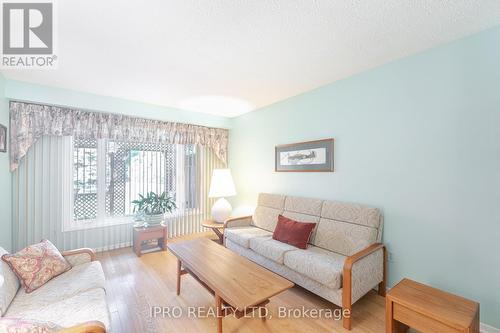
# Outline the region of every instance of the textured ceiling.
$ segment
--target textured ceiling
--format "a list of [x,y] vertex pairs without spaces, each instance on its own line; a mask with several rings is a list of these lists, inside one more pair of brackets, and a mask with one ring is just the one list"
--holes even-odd
[[59,68],[55,70],[42,70],[2,71],[8,78],[190,110],[229,116],[235,116],[408,55],[500,24],[500,0],[347,0],[343,1],[323,0],[225,0],[158,0],[140,1],[118,0],[58,0],[58,46]]

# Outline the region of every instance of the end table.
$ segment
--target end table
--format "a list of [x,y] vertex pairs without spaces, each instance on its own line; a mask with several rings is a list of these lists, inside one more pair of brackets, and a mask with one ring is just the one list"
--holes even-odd
[[224,227],[224,223],[218,223],[211,219],[203,221],[202,226],[206,228],[212,229],[213,232],[218,236],[220,245],[221,244],[223,244]]
[[142,242],[144,241],[156,239],[158,240],[158,246],[160,250],[166,250],[167,240],[167,226],[161,223],[160,225],[144,227],[133,227],[133,247],[134,251],[139,258],[144,250],[151,250],[152,248],[146,248],[142,246]]
[[406,332],[410,327],[422,332],[459,333],[479,333],[479,303],[442,291],[408,279],[404,279],[390,290],[386,296],[386,333],[401,333]]

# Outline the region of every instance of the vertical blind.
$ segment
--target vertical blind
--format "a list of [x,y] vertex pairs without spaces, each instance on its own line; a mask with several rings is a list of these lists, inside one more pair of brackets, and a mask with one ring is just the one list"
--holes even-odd
[[[112,225],[109,220],[99,220],[91,222],[77,223],[74,206],[80,204],[75,189],[74,158],[73,141],[71,137],[43,136],[27,153],[26,157],[12,175],[13,191],[13,250],[18,250],[30,244],[38,242],[42,239],[50,239],[61,251],[81,247],[90,247],[100,251],[131,246],[133,218],[128,215]],[[188,165],[185,172],[191,174],[191,177],[175,177],[176,201],[180,201],[178,210],[172,214],[167,214],[168,236],[174,237],[203,231],[200,222],[210,217],[210,209],[213,202],[208,196],[210,181],[213,169],[225,167],[208,146],[194,145],[185,150],[195,149],[195,154],[187,152],[179,163]],[[92,193],[92,188],[85,184],[83,194]],[[106,182],[109,187],[110,178],[106,176]],[[196,189],[183,191],[178,189]],[[106,198],[107,206],[110,198]]]

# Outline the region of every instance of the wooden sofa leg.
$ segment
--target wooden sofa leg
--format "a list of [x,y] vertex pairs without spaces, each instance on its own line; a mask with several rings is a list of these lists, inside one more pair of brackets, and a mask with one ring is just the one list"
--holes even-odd
[[387,275],[387,251],[384,245],[383,250],[383,277],[382,282],[379,283],[378,288],[378,294],[383,297],[387,296],[386,295]]
[[380,283],[379,282],[378,289],[378,295],[382,296],[383,297],[387,296],[386,295],[386,287],[385,280]]
[[351,330],[352,322],[352,317],[351,319],[352,311],[352,307],[350,306],[348,307],[344,307],[342,308],[343,322],[343,327],[348,330]]

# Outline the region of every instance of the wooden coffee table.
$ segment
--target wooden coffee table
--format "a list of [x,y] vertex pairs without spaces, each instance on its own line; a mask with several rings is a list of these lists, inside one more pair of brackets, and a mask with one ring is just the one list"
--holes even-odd
[[168,249],[178,258],[177,275],[177,295],[180,295],[181,283],[181,276],[188,273],[192,276],[210,292],[214,295],[217,317],[217,332],[222,333],[222,318],[233,313],[236,318],[240,318],[258,309],[262,320],[265,320],[265,307],[270,298],[294,286],[293,283],[235,253],[221,246],[206,238],[200,238],[194,240],[172,243],[168,243]]

